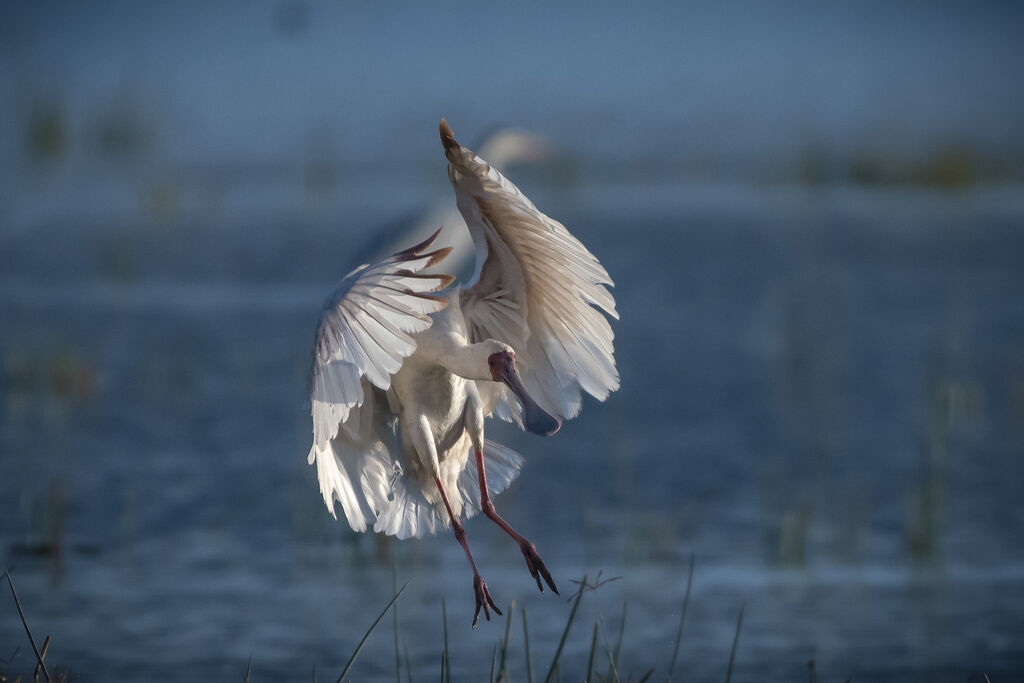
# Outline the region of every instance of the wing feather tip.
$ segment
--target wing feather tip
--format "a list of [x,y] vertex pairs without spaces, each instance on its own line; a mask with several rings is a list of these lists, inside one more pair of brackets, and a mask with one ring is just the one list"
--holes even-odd
[[[407,269],[401,269],[393,273],[394,276],[424,280],[438,279],[442,281],[441,285],[429,291],[435,291],[451,284],[455,277],[449,274],[439,273],[438,274],[414,272]],[[404,293],[412,293],[409,290]]]
[[460,144],[455,140],[454,135],[450,127],[447,123],[445,118],[441,118],[439,125],[440,138],[446,152],[446,156],[450,151],[458,150]]
[[421,252],[433,244],[441,233],[443,227],[438,229],[423,241],[413,246],[398,252],[393,255],[392,259],[400,259],[418,255]]
[[407,288],[401,291],[402,293],[408,295],[426,299],[441,300],[447,302],[447,298],[431,295],[430,292],[440,291],[449,285],[455,280],[454,276],[441,274],[435,275],[419,275],[412,274],[404,276],[422,279],[436,279],[440,281],[436,286],[421,291],[417,291]]
[[455,248],[450,246],[442,248],[430,253],[421,256],[429,259],[425,267],[430,267],[435,265],[445,259],[452,251]]

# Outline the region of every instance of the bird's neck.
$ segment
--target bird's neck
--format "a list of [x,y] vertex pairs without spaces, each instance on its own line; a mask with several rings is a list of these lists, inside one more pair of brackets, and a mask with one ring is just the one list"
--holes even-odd
[[452,345],[439,354],[438,362],[452,373],[465,379],[474,380],[490,380],[488,365],[488,356],[492,350],[487,343]]
[[[434,315],[432,326],[417,338],[417,355],[444,367],[457,376],[471,380],[491,380],[488,362],[489,354],[494,352],[493,343],[486,342],[476,343],[469,343],[469,334],[459,306],[451,304],[442,311]],[[453,295],[457,301],[458,294]]]

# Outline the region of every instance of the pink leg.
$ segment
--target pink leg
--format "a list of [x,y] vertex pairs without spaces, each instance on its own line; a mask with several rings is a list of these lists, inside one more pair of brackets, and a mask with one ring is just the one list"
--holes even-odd
[[468,545],[464,528],[458,518],[454,513],[442,483],[439,477],[435,477],[435,481],[451,521],[455,537],[463,548],[474,573],[474,587],[476,604],[472,627],[476,627],[481,607],[484,611],[486,619],[490,621],[490,609],[501,617],[502,613],[496,606],[490,595],[488,588],[478,571]]
[[499,516],[490,498],[486,480],[485,466],[482,449],[476,447],[475,452],[481,495],[481,507],[485,515],[493,521],[518,543],[526,561],[527,566],[531,574],[536,581],[539,589],[543,592],[541,576],[555,594],[560,594],[549,572],[538,554],[534,544],[519,534]]

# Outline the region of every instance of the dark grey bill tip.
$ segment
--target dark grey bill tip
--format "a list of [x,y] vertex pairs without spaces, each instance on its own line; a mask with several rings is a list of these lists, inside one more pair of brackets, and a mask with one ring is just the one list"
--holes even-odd
[[532,433],[542,436],[550,436],[557,432],[561,426],[561,422],[556,418],[534,404],[525,408],[524,421],[525,428]]

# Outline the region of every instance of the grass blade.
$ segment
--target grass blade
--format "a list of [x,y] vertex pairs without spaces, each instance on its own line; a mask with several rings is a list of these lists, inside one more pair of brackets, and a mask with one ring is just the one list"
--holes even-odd
[[507,613],[506,627],[500,655],[498,674],[498,680],[508,680],[507,665],[507,656],[508,644],[511,622],[514,606],[514,601],[510,601]]
[[407,646],[404,646],[405,663],[408,683],[413,683],[412,670],[411,672],[410,660]]
[[619,662],[619,658],[625,631],[627,614],[628,602],[624,600],[623,610],[617,642],[613,656],[617,666]]
[[252,653],[249,658],[247,668],[244,675],[243,683],[249,683],[253,656]]
[[687,586],[684,598],[681,617],[667,678],[667,683],[671,683],[683,632],[684,625],[690,597],[694,566],[694,555],[691,553],[688,576]]
[[524,642],[526,666],[527,678],[527,683],[533,683],[533,678],[531,661],[530,656],[530,648],[528,630],[526,609],[524,606],[522,610],[524,637]]
[[492,654],[490,671],[489,680],[488,678],[489,683],[493,683],[494,681],[495,668],[498,644],[496,642],[492,649]]
[[408,585],[407,582],[393,597],[374,621],[365,633],[338,678],[336,683],[342,683],[345,676],[349,671],[369,636],[387,612],[397,601]]
[[[40,659],[44,662],[51,639],[49,635],[47,635],[42,646]],[[39,678],[41,671],[41,662],[36,664],[33,680],[34,683],[39,683]]]
[[609,661],[610,667],[609,675],[611,676],[615,683],[621,683],[613,656],[610,650],[609,651],[606,646],[606,650]]
[[570,629],[573,622],[584,591],[582,587],[586,585],[587,577],[588,576],[584,575],[581,586],[581,588],[576,597],[564,630],[557,648],[551,665],[545,678],[545,683],[550,683],[553,677]]
[[[609,663],[609,668],[607,673],[605,673],[603,677],[606,683],[609,681],[613,681],[616,683],[620,683],[619,675],[617,670],[617,666],[610,646],[607,639],[607,633],[605,633],[603,638],[604,644],[603,648],[607,656]],[[599,621],[603,625],[603,619]]]
[[444,679],[445,683],[451,683],[449,647],[448,633],[446,611],[446,601],[442,596],[442,610],[443,622],[444,644],[444,649],[443,654],[445,666],[442,668],[446,675]]
[[730,683],[733,670],[735,656],[739,639],[745,606],[746,605],[742,605],[740,610],[735,634],[733,644],[731,650],[727,672],[726,683]]
[[646,683],[654,673],[655,669],[651,668],[650,670],[646,672],[642,678],[637,683]]
[[[396,676],[396,683],[401,683],[401,665],[399,645],[399,610],[397,605],[395,605],[393,611],[394,648],[395,654]],[[397,572],[394,553],[392,551],[392,575],[393,593],[397,591]]]
[[592,681],[594,660],[596,652],[596,648],[598,640],[598,622],[595,622],[590,652],[589,654],[587,671],[585,679],[585,683],[591,683]]
[[31,633],[21,604],[13,584],[13,580],[8,569],[5,574],[20,617],[24,628],[31,644],[37,660],[38,665],[42,670],[48,682],[52,683],[52,679],[43,661],[43,659]]

